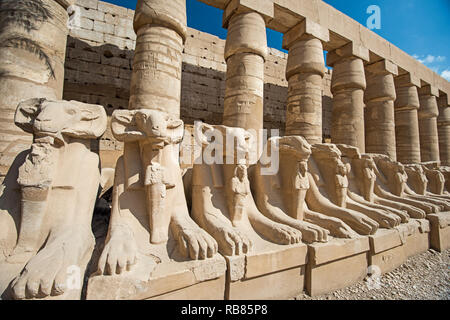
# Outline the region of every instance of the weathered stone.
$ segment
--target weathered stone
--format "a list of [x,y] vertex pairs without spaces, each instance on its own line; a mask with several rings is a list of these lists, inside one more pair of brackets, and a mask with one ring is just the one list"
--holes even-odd
[[[4,298],[27,299],[80,299],[84,271],[90,259],[94,245],[94,239],[91,229],[91,220],[100,182],[99,157],[91,149],[89,140],[98,138],[106,131],[107,118],[103,107],[71,101],[57,101],[42,99],[30,99],[19,104],[15,117],[15,124],[25,131],[33,134],[34,140],[30,150],[20,153],[13,163],[1,187],[0,204],[0,253],[0,293]],[[70,277],[79,286],[66,287]]]
[[367,153],[375,153],[384,154],[395,160],[397,158],[396,153],[396,142],[394,112],[394,102],[396,99],[396,94],[394,82],[394,76],[398,74],[397,66],[386,60],[382,60],[373,64],[367,65],[365,69],[366,75],[367,87],[364,99],[366,104],[365,111],[365,149]]
[[0,120],[2,124],[0,142],[3,146],[0,150],[0,180],[4,177],[9,167],[18,153],[28,148],[31,141],[31,136],[17,130],[14,126],[14,112],[19,102],[28,99],[38,97],[53,99],[61,99],[63,91],[65,54],[66,50],[67,26],[68,15],[66,11],[68,3],[64,6],[53,0],[5,0],[0,3],[0,18],[2,22],[0,30],[0,58],[2,62],[0,68],[0,94],[2,98],[0,104],[1,115]]
[[366,82],[363,62],[363,59],[368,59],[363,49],[358,50],[350,43],[344,47],[328,53],[327,60],[327,64],[333,67],[331,90],[333,94],[333,115],[331,133],[333,143],[340,144],[345,144],[357,147],[361,152],[365,152],[364,108],[364,91],[366,88]]

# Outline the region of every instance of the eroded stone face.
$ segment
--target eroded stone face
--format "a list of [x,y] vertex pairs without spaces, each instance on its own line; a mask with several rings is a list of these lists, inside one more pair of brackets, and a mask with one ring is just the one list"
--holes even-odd
[[[15,117],[15,124],[35,137],[30,150],[19,155],[11,167],[3,184],[0,204],[2,215],[9,218],[9,223],[0,224],[1,233],[14,237],[5,242],[10,246],[0,248],[5,253],[5,259],[0,262],[0,291],[4,296],[19,299],[46,298],[79,299],[81,295],[81,288],[66,288],[69,267],[76,266],[81,271],[78,281],[83,282],[82,275],[91,256],[94,244],[91,226],[92,214],[100,182],[99,161],[98,155],[90,151],[90,140],[98,138],[105,132],[107,123],[106,113],[102,106],[85,104],[73,101],[60,101],[41,99],[32,99],[23,102],[18,106]],[[12,279],[11,290],[6,290]]]
[[4,176],[17,154],[28,148],[32,137],[14,127],[14,113],[19,102],[32,98],[39,97],[51,99],[62,99],[64,76],[64,65],[68,30],[67,25],[68,15],[66,11],[67,6],[53,0],[5,0],[0,3],[0,58],[2,62],[0,68],[0,94],[3,98],[0,103],[1,117],[2,121],[0,127],[1,136],[0,141],[4,145],[0,149],[0,176]]

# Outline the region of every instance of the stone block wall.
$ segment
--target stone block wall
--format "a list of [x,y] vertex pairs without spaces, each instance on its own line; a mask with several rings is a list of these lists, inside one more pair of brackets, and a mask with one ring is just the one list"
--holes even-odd
[[[124,109],[128,107],[129,89],[132,63],[136,38],[132,24],[135,11],[96,0],[77,0],[76,5],[71,13],[70,28],[65,66],[64,99],[104,105],[109,116],[116,109]],[[226,63],[223,56],[225,41],[213,35],[189,28],[183,59],[181,118],[188,124],[192,124],[196,120],[201,120],[211,124],[218,124],[222,122],[223,103],[225,86]],[[283,135],[285,123],[285,108],[287,96],[287,82],[285,78],[285,71],[288,54],[271,48],[265,65],[264,124],[265,129],[279,129]],[[331,75],[327,74],[324,79],[323,120],[324,139],[330,136],[331,116],[331,98],[330,85]],[[99,148],[103,151],[117,151],[122,149],[122,145],[115,140],[109,129],[101,140]]]

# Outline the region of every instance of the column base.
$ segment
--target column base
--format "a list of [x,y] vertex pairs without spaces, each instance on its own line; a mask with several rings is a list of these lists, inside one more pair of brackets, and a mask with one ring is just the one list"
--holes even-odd
[[439,252],[442,252],[449,248],[450,248],[450,212],[443,212],[436,214],[431,214],[427,215],[427,219],[430,223],[430,247]]
[[370,249],[368,237],[360,237],[355,239],[333,239],[326,243],[314,244],[308,245],[308,262],[306,270],[306,291],[311,296],[315,296],[328,293],[351,285],[366,278],[368,265],[367,254]]
[[234,257],[226,257],[228,268],[228,273],[227,277],[225,299],[230,300],[279,300],[292,298],[302,293],[304,288],[304,282],[307,253],[307,246],[303,244],[289,246],[279,250]]

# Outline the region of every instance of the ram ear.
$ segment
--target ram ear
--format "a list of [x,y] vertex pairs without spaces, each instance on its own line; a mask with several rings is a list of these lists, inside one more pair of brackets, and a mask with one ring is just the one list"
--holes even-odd
[[180,143],[183,139],[184,135],[184,123],[182,120],[169,118],[167,124],[167,129],[168,133],[170,136],[170,141],[172,144],[176,144]]
[[62,133],[74,137],[84,139],[96,139],[102,136],[106,130],[107,124],[107,116],[103,106],[99,105],[87,104],[76,101],[71,101],[69,102],[64,102],[70,105],[70,107],[75,107],[77,111],[80,115],[79,120],[75,122],[71,125],[64,129]]
[[23,101],[17,107],[14,120],[16,125],[24,131],[29,133],[33,133],[33,127],[34,121],[40,111],[42,103],[46,100],[44,99],[33,98],[35,99],[31,99]]
[[111,127],[113,135],[118,141],[127,142],[134,142],[145,138],[145,134],[138,128],[135,120],[136,110],[115,110],[112,116]]

